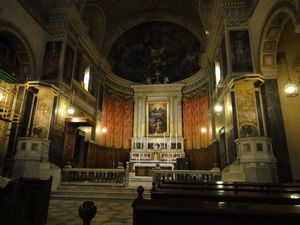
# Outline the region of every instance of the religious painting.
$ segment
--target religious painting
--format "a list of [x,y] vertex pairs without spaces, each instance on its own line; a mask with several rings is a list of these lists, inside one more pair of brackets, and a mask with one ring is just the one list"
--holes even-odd
[[59,41],[50,41],[52,42],[47,42],[45,52],[43,66],[43,71],[41,77],[43,79],[56,79],[58,75],[59,68],[59,64],[61,49],[62,43]]
[[253,72],[252,60],[250,44],[249,38],[249,34],[247,30],[241,30],[237,31],[229,31],[230,44],[231,56],[231,60],[232,72]]
[[147,135],[150,136],[163,136],[167,135],[169,126],[168,121],[169,116],[168,113],[168,103],[166,102],[151,102],[147,103]]
[[73,48],[71,48],[67,43],[65,54],[64,64],[63,79],[68,85],[69,83],[70,85],[72,76],[74,61],[74,52]]
[[[198,38],[189,30],[174,23],[162,21],[152,21],[150,22],[142,23],[129,29],[120,36],[113,44],[108,55],[108,61],[112,68],[112,72],[121,77],[128,80],[140,83],[170,83],[185,79],[197,73],[200,69],[199,60],[202,52],[201,43]],[[158,80],[155,74],[157,71],[161,74]]]
[[227,62],[226,47],[225,39],[223,36],[221,43],[220,52],[221,50],[221,61],[222,75],[224,79],[225,79],[228,73]]

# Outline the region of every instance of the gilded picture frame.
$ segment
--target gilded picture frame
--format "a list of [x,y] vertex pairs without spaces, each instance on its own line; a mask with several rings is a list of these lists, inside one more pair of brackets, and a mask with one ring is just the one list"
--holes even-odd
[[147,136],[153,137],[154,136],[167,136],[169,133],[169,106],[168,102],[148,102],[147,105],[147,113],[146,117],[147,119],[146,124]]

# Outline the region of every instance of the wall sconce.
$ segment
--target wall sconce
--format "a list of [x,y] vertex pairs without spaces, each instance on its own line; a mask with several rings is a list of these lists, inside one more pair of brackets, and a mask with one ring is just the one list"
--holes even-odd
[[214,107],[214,111],[218,114],[222,112],[223,111],[223,107],[220,103],[216,103]]
[[200,131],[202,134],[207,133],[207,128],[206,127],[202,127],[201,126]]
[[285,85],[284,86],[284,92],[285,92],[287,97],[294,97],[298,96],[298,88],[296,84],[296,83],[291,80],[289,72],[288,63],[286,58],[286,54],[285,47],[284,38],[282,38],[282,44],[284,53],[283,54],[284,59],[285,63],[286,70],[288,78],[288,79]]
[[104,126],[101,130],[102,133],[107,133],[108,129],[105,127]]
[[74,107],[72,106],[70,106],[67,110],[68,114],[70,115],[74,115],[75,111]]
[[288,80],[284,87],[284,92],[285,92],[287,97],[294,97],[298,96],[298,88],[296,84],[288,78]]
[[4,101],[5,99],[5,93],[1,91],[0,92],[0,102]]

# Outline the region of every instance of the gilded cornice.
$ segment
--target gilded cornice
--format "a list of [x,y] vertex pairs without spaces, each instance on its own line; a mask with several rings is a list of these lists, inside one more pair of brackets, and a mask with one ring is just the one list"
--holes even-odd
[[155,97],[159,97],[159,98],[163,96],[167,97],[168,96],[176,96],[181,97],[182,95],[182,90],[185,85],[186,84],[180,83],[174,83],[170,84],[149,84],[135,85],[131,85],[131,87],[134,91],[134,96],[137,97],[141,96],[142,97],[148,96]]
[[235,18],[240,17],[238,18],[245,17],[250,17],[254,10],[258,2],[258,0],[223,0],[224,16],[227,18]]

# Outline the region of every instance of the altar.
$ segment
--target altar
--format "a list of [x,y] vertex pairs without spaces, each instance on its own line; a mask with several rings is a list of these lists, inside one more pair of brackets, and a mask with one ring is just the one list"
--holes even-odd
[[151,176],[154,168],[159,165],[159,169],[174,169],[178,158],[185,158],[184,147],[184,139],[182,136],[182,89],[184,84],[177,83],[175,84],[158,84],[136,85],[131,86],[134,90],[134,98],[135,102],[134,107],[134,119],[133,136],[131,139],[130,163],[129,164],[131,172],[135,172],[136,176]]
[[153,169],[174,170],[174,165],[171,163],[149,162],[151,163],[134,163],[133,165],[133,169],[135,172],[135,176],[152,176],[153,174]]

